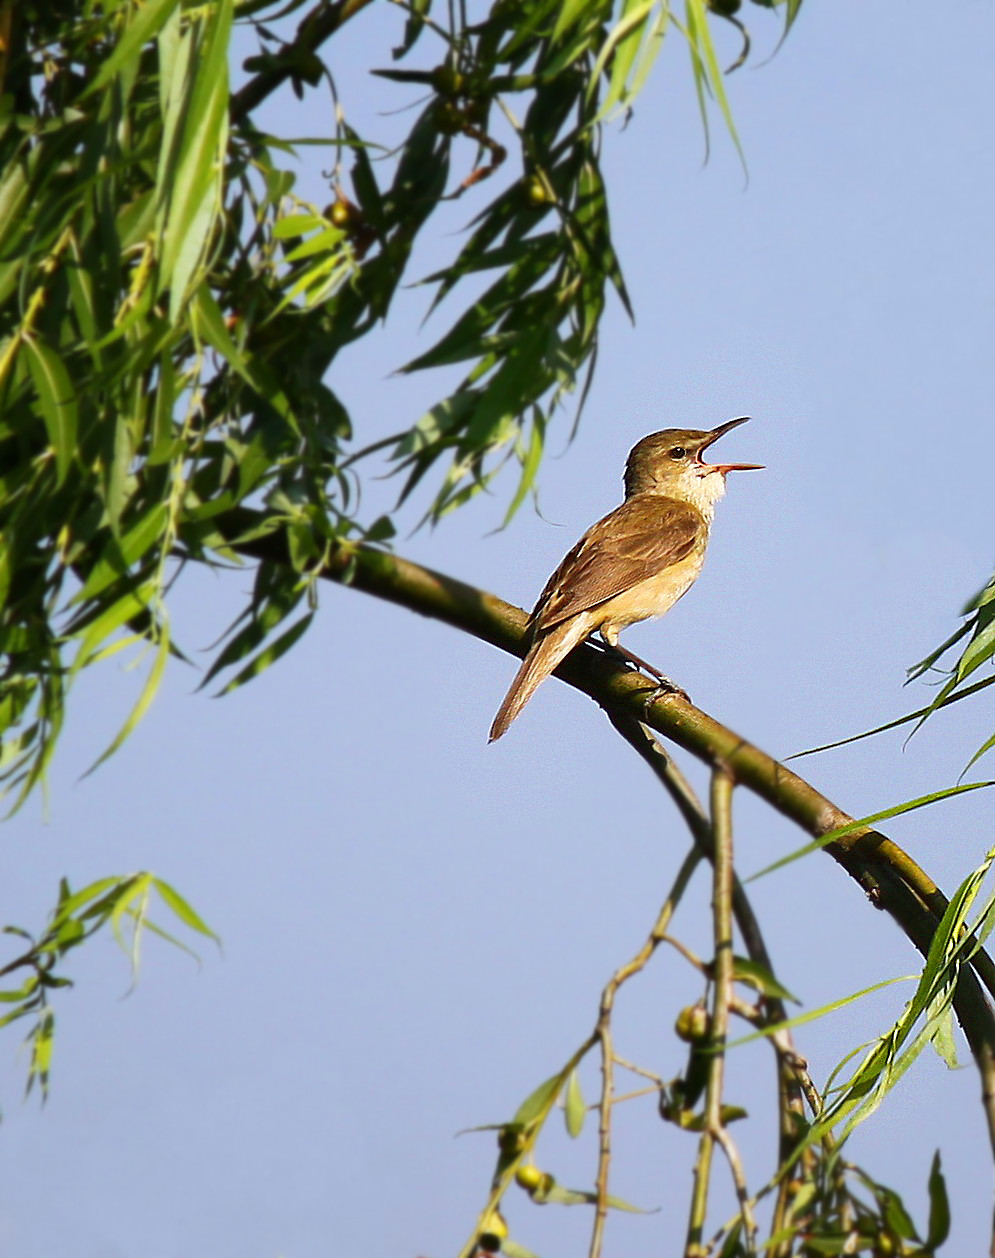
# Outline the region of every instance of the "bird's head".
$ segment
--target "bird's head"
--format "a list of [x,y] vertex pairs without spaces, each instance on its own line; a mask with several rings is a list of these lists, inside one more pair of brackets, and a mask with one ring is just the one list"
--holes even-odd
[[641,493],[652,493],[681,498],[707,511],[724,492],[726,473],[736,470],[759,470],[763,465],[747,464],[711,464],[702,459],[704,452],[725,433],[747,421],[747,416],[728,421],[711,430],[668,429],[648,435],[634,446],[628,457],[624,477],[626,498]]

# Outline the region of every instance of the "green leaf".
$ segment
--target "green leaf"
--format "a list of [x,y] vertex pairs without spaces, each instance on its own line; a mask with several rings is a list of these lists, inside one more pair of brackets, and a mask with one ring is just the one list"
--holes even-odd
[[542,456],[545,436],[545,418],[539,406],[532,406],[532,426],[529,447],[522,461],[522,471],[518,487],[502,522],[502,528],[508,525],[534,484]]
[[697,76],[700,68],[700,82],[708,87],[718,105],[731,138],[745,170],[745,158],[735,125],[725,89],[723,72],[716,55],[707,16],[704,0],[686,0],[687,33]]
[[866,996],[884,988],[899,983],[915,981],[914,974],[887,979],[828,1003],[819,1008],[776,1023],[769,1024],[761,1029],[730,1042],[728,1048],[738,1047],[769,1036],[781,1030],[789,1030],[817,1020]]
[[952,1006],[944,1004],[935,1011],[935,1028],[931,1037],[931,1043],[937,1054],[949,1069],[958,1069],[960,1064],[957,1057]]
[[310,626],[315,613],[311,612],[302,617],[255,656],[250,663],[225,685],[220,694],[225,696],[259,675],[274,663],[299,640]]
[[974,752],[961,773],[965,773],[995,745],[995,734],[993,734]]
[[344,129],[346,138],[353,148],[354,158],[351,174],[353,187],[363,214],[378,235],[382,237],[386,229],[385,211],[383,199],[366,146],[355,131],[346,124]]
[[152,884],[162,899],[178,919],[191,929],[210,938],[220,945],[220,938],[205,922],[184,897],[173,887],[160,878],[152,878]]
[[971,623],[967,622],[961,626],[937,648],[917,663],[907,670],[907,683],[916,679],[926,672],[930,670],[937,661],[954,645],[971,630]]
[[263,642],[276,626],[296,608],[303,596],[304,590],[295,576],[291,577],[269,565],[264,565],[258,570],[253,598],[254,607],[242,613],[235,624],[246,618],[250,622],[230,640],[212,663],[198,689],[204,689],[218,673],[248,656]]
[[113,741],[86,772],[83,776],[88,777],[105,761],[119,749],[137,726],[147,711],[158,690],[169,656],[169,648],[170,640],[168,622],[163,621],[159,627],[159,641],[155,651],[153,662],[140,695],[126,721]]
[[[586,160],[581,167],[577,185],[577,206],[574,216],[574,223],[579,230],[588,257],[584,258],[584,272],[589,272],[590,262],[595,262],[597,273],[611,281],[630,319],[634,321],[634,313],[617,257],[611,243],[608,214],[607,194],[600,169],[594,160]],[[596,333],[596,319],[591,319],[585,330],[585,342],[590,341]],[[601,284],[593,285],[600,296]],[[597,302],[596,309],[600,315],[601,303]]]
[[798,1004],[802,1003],[791,992],[778,981],[769,968],[751,959],[735,955],[733,965],[733,976],[735,981],[747,983],[763,995]]
[[750,882],[765,876],[786,865],[843,837],[891,818],[964,793],[995,786],[995,781],[984,781],[946,788],[892,807],[846,824],[825,834],[815,841],[802,847],[751,875],[745,881]]
[[119,536],[121,520],[131,490],[130,475],[135,452],[129,419],[127,413],[120,413],[113,419],[110,428],[111,441],[106,465],[104,501],[108,523],[115,536]]
[[537,1087],[522,1103],[516,1111],[511,1124],[526,1127],[549,1112],[558,1097],[573,1066],[552,1076]]
[[74,236],[71,242],[72,261],[67,264],[64,270],[75,315],[81,333],[94,358],[95,365],[99,371],[102,364],[100,351],[97,345],[99,338],[98,325],[99,316],[95,306],[93,273],[81,257],[78,240]]
[[[112,877],[101,878],[70,895],[68,886],[64,884],[60,894],[60,900],[57,913],[53,920],[53,925],[57,925],[88,905],[90,909],[84,916],[88,917],[103,911],[99,906],[101,899],[107,897],[106,902],[108,906],[123,883],[130,882],[130,878]],[[98,909],[93,909],[93,902],[98,902]]]
[[318,234],[306,240],[286,254],[285,261],[291,263],[319,254],[335,253],[340,255],[344,252],[340,247],[347,238],[343,230],[334,226],[325,226]]
[[937,1150],[933,1159],[928,1184],[930,1208],[927,1235],[925,1242],[926,1250],[935,1251],[948,1239],[951,1221],[949,1202],[944,1177],[942,1173],[940,1151]]
[[565,1122],[568,1133],[572,1138],[577,1138],[582,1132],[586,1115],[586,1107],[581,1090],[577,1071],[573,1070],[570,1074],[566,1090],[564,1105]]
[[70,679],[92,662],[105,641],[126,623],[148,611],[151,599],[156,589],[156,582],[146,582],[132,590],[127,590],[94,618],[89,618],[77,628],[75,624],[69,628],[68,634],[81,640],[69,673]]
[[371,543],[383,543],[392,539],[396,534],[396,528],[388,515],[382,515],[364,530],[364,540]]
[[123,34],[110,54],[102,63],[100,69],[82,95],[81,101],[104,88],[111,78],[136,60],[142,47],[157,35],[181,0],[146,0],[141,6],[122,5],[117,8],[120,15],[128,14],[129,18]]
[[54,1048],[55,1016],[51,1008],[46,1007],[41,1010],[36,1024],[25,1041],[30,1044],[31,1055],[25,1095],[29,1095],[33,1086],[37,1081],[43,1100],[47,1099],[52,1058]]
[[238,375],[255,390],[299,433],[299,428],[286,394],[279,386],[275,375],[257,355],[250,361],[239,349],[227,329],[222,312],[208,286],[205,282],[200,286],[193,300],[191,311],[194,326],[201,337],[223,357]]
[[552,44],[558,43],[578,22],[581,18],[586,17],[590,10],[590,0],[564,0],[558,7],[557,19],[550,38]]
[[962,681],[979,666],[989,660],[995,650],[995,605],[988,603],[979,609],[975,617],[972,638],[958,660],[954,675],[958,683]]
[[919,1239],[914,1223],[905,1206],[900,1195],[893,1190],[874,1183],[873,1190],[882,1211],[882,1216],[888,1228],[895,1234],[903,1239],[915,1241]]
[[555,236],[537,237],[536,246],[508,269],[473,305],[429,351],[406,364],[401,370],[406,373],[458,362],[478,355],[489,347],[483,341],[484,335],[535,285],[557,260],[559,245]]
[[620,18],[602,45],[589,77],[588,86],[589,99],[594,95],[602,72],[611,60],[611,69],[608,89],[605,100],[598,114],[599,120],[607,115],[615,105],[622,100],[630,68],[637,54],[645,25],[658,0],[623,0]]
[[176,402],[176,373],[171,354],[164,352],[160,355],[158,387],[155,392],[152,422],[151,443],[148,455],[148,465],[152,467],[168,462],[173,456],[176,445],[173,420],[174,409]]
[[285,216],[277,219],[272,228],[273,236],[279,240],[301,237],[319,228],[328,226],[327,221],[317,214],[296,214]]
[[82,589],[71,600],[76,603],[83,603],[96,597],[120,578],[128,574],[133,565],[143,558],[163,535],[168,521],[168,504],[160,502],[150,507],[119,539],[112,536],[103,548],[100,558],[91,570]]
[[58,486],[63,483],[72,465],[76,452],[77,413],[74,385],[61,359],[50,347],[33,337],[25,336],[21,342],[27,352],[29,369],[38,397],[38,401],[55,457]]
[[395,59],[400,59],[412,48],[425,28],[426,22],[431,6],[431,0],[410,0],[406,6],[408,15],[401,44],[392,50],[392,54]]
[[233,13],[233,0],[220,0],[202,11],[181,36],[174,56],[164,48],[161,59],[165,128],[157,175],[157,231],[161,242],[158,292],[170,289],[170,320],[176,321],[189,289],[197,283],[196,273],[215,219],[220,212],[223,165],[228,130],[228,50]]
[[994,848],[987,853],[982,864],[962,881],[934,932],[927,958],[913,995],[892,1027],[870,1049],[844,1085],[831,1089],[838,1094],[807,1134],[806,1143],[816,1139],[845,1119],[845,1126],[840,1138],[845,1139],[857,1124],[870,1117],[935,1035],[941,1021],[952,1002],[960,966],[968,961],[979,945],[967,928],[967,917],[995,860]]
[[973,695],[995,683],[995,676],[974,684],[955,694],[949,694],[939,703],[934,702],[927,706],[868,730],[852,736],[795,753],[785,758],[788,761],[846,745],[904,725],[914,721],[920,721],[938,708],[948,706]]

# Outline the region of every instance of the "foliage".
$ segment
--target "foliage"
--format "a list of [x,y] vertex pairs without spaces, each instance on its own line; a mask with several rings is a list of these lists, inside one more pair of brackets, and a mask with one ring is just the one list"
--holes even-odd
[[[464,504],[514,461],[520,472],[505,515],[507,521],[533,489],[550,425],[591,379],[609,290],[632,313],[612,235],[601,157],[605,123],[630,111],[669,32],[685,41],[706,134],[711,103],[739,146],[709,23],[733,22],[750,48],[739,0],[685,0],[681,16],[664,0],[500,0],[474,14],[453,3],[440,23],[427,0],[411,0],[393,62],[373,72],[423,95],[404,141],[391,153],[347,115],[318,49],[369,0],[206,0],[0,2],[0,774],[15,809],[46,773],[64,718],[67,694],[77,673],[128,647],[150,656],[144,688],[110,755],[147,710],[170,656],[183,656],[170,631],[168,592],[189,562],[228,565],[278,534],[281,554],[259,562],[252,592],[203,679],[230,690],[252,679],[297,643],[315,615],[317,579],[359,543],[388,544],[393,519],[363,520],[357,504],[361,460],[384,450],[402,479],[398,505],[426,486],[432,523]],[[714,960],[702,963],[704,1031],[679,1079],[652,1082],[661,1119],[700,1136],[699,1185],[714,1140],[728,1153],[742,1209],[714,1241],[724,1256],[755,1251],[754,1203],[768,1193],[777,1196],[772,1252],[850,1252],[891,1243],[929,1253],[946,1239],[949,1215],[938,1160],[930,1177],[930,1220],[923,1240],[896,1195],[839,1159],[830,1125],[868,1114],[927,1041],[946,1044],[959,970],[977,945],[965,922],[987,867],[963,887],[940,924],[917,993],[891,1036],[880,1039],[846,1082],[801,1117],[804,1072],[784,1050],[783,990],[744,924],[749,959],[717,942]],[[455,294],[464,307],[431,348],[401,368],[405,373],[458,366],[463,377],[422,416],[408,416],[392,438],[363,443],[334,387],[343,351],[386,320],[423,231],[446,200],[474,201],[470,231],[447,265],[433,273],[431,311]],[[206,924],[170,885],[146,873],[97,881],[74,894],[66,884],[40,938],[8,926],[27,947],[0,970],[28,976],[0,994],[6,1023],[30,1019],[28,1085],[47,1093],[55,1022],[50,993],[70,984],[60,969],[69,952],[108,925],[136,961],[144,928],[171,939],[146,916],[153,892],[188,930],[214,938]],[[539,1204],[594,1206],[596,1243],[606,1209],[637,1209],[607,1192],[606,1136],[596,1191],[564,1188],[525,1162],[559,1100],[572,1137],[581,1135],[587,1113],[576,1068],[591,1049],[602,1049],[602,1132],[610,1126],[612,1054],[607,990],[595,1034],[499,1128],[499,1158],[490,1197],[466,1249],[526,1254],[507,1234],[499,1203],[514,1179]],[[791,1136],[773,1176],[753,1199],[739,1182],[726,1126],[746,1112],[721,1100],[722,1017],[733,1012],[768,1037],[793,1083],[780,1099]],[[252,111],[279,86],[329,91],[335,164],[328,206],[312,206],[294,194],[295,143],[257,129]],[[699,816],[687,876],[704,853],[732,878],[729,818]],[[995,650],[988,591],[973,604],[974,634],[954,686]],[[230,40],[236,22],[252,25],[261,45],[238,92],[229,91]],[[694,1202],[687,1252],[700,1252],[707,1189]],[[658,923],[643,958],[612,980],[619,987],[667,937]],[[801,0],[782,0],[785,34],[796,18]],[[301,16],[292,39],[266,23]],[[881,818],[957,792],[950,790],[885,812]],[[801,1187],[785,1178],[791,1166],[805,1167]],[[715,914],[730,947],[733,925]],[[823,837],[834,843],[862,822]],[[987,934],[990,902],[977,924]]]
[[[984,665],[990,664],[995,656],[995,575],[968,603],[961,612],[964,623],[945,641],[909,670],[910,681],[939,670],[945,678],[929,705],[913,716],[919,725],[941,707],[966,697],[992,684],[995,678],[990,677],[971,685],[964,685],[968,678]],[[972,755],[964,772],[995,745],[995,733]],[[954,663],[941,670],[940,663],[966,637],[967,642]]]
[[28,974],[17,986],[0,989],[0,1004],[10,1009],[0,1017],[0,1028],[26,1017],[33,1020],[26,1039],[30,1052],[27,1079],[28,1093],[36,1083],[44,1099],[48,1092],[56,1022],[51,1000],[52,992],[73,986],[71,980],[57,971],[70,952],[107,926],[130,958],[133,977],[137,982],[142,936],[147,929],[186,951],[190,949],[148,919],[149,904],[154,892],[179,923],[198,934],[218,940],[205,922],[172,886],[147,872],[133,875],[100,879],[73,893],[65,879],[60,885],[58,901],[45,930],[37,939],[20,927],[6,926],[3,933],[26,942],[27,947],[0,968],[0,980],[24,970]]
[[[351,449],[353,423],[334,390],[339,353],[385,320],[420,233],[447,197],[476,198],[503,179],[450,264],[431,277],[436,299],[466,289],[470,301],[435,345],[403,370],[465,363],[463,381],[385,444],[404,479],[401,501],[431,472],[438,473],[428,515],[435,521],[485,487],[510,458],[522,467],[509,516],[534,484],[548,427],[569,393],[590,378],[608,288],[629,304],[613,242],[600,157],[603,120],[631,107],[670,29],[685,37],[702,108],[709,93],[731,121],[704,0],[687,0],[683,22],[664,0],[499,0],[472,18],[455,5],[441,25],[425,0],[410,5],[394,61],[425,51],[427,68],[376,70],[428,95],[396,153],[356,131],[337,100],[327,143],[337,156],[330,204],[323,210],[294,198],[294,144],[258,131],[251,111],[277,87],[335,89],[317,51],[367,0],[267,3],[263,0],[13,3],[0,2],[0,777],[16,808],[44,775],[63,723],[67,692],[79,671],[126,647],[149,656],[145,686],[112,751],[147,709],[170,655],[183,655],[171,636],[166,595],[188,560],[216,564],[233,558],[223,523],[246,500],[263,509],[257,531],[282,531],[293,565],[265,565],[210,672],[238,669],[228,688],[254,676],[300,639],[314,610],[315,577],[332,550],[358,538],[384,544],[394,532],[389,518],[363,522],[356,509],[357,462],[369,449]],[[229,40],[238,21],[255,29],[261,46],[238,93],[229,90]],[[302,16],[296,37],[285,39],[264,23],[292,12]],[[710,4],[715,17],[730,20],[737,4]],[[789,26],[800,0],[784,9]]]
[[[530,1251],[515,1238],[530,1216],[516,1211],[514,1231],[502,1211],[516,1184],[537,1205],[594,1207],[591,1258],[602,1254],[602,1224],[609,1209],[642,1212],[608,1191],[614,1114],[622,1104],[652,1103],[663,1121],[699,1140],[696,1184],[705,1188],[694,1195],[684,1255],[738,1258],[764,1251],[783,1257],[851,1253],[932,1256],[949,1238],[950,1209],[938,1152],[934,1157],[928,1181],[929,1212],[925,1235],[918,1230],[899,1195],[842,1156],[846,1138],[859,1121],[871,1115],[925,1045],[933,1041],[953,1066],[947,1025],[958,972],[987,936],[994,903],[990,896],[979,911],[977,937],[966,924],[993,858],[963,883],[938,928],[916,991],[892,1030],[878,1040],[843,1085],[835,1082],[854,1054],[849,1055],[820,1090],[791,1042],[790,1027],[825,1015],[865,993],[788,1022],[782,1001],[793,1000],[769,969],[760,933],[739,887],[737,909],[732,861],[731,808],[724,822],[707,817],[680,774],[668,766],[665,779],[672,794],[681,797],[695,839],[645,944],[632,960],[618,969],[602,995],[596,1028],[554,1075],[535,1088],[506,1123],[476,1130],[497,1132],[498,1153],[489,1191],[460,1258],[476,1258],[499,1249],[510,1258],[528,1258]],[[664,942],[699,971],[706,984],[700,999],[677,1014],[673,1035],[687,1048],[687,1066],[673,1079],[665,1080],[615,1049],[614,1001],[620,987],[644,971]],[[765,1039],[778,1062],[781,1153],[767,1182],[751,1191],[729,1127],[748,1112],[722,1099],[724,1057],[752,1039]],[[588,1112],[577,1075],[584,1059],[600,1051],[599,1144],[596,1191],[566,1188],[537,1162],[543,1136],[559,1105],[571,1139],[581,1137]],[[673,918],[703,856],[712,863],[716,943],[732,939],[734,916],[751,957],[733,959],[723,982],[718,952],[710,961],[701,961],[673,933]],[[736,1190],[740,1208],[708,1239],[704,1229],[711,1174],[701,1152],[712,1139],[722,1147]],[[750,1036],[729,1043],[719,1026],[729,1013],[756,1029]],[[760,1207],[773,1201],[770,1234],[764,1243],[758,1238]],[[614,1076],[619,1069],[636,1076],[639,1089],[619,1095]],[[750,1103],[757,1106],[763,1091],[751,1088]],[[730,895],[718,893],[724,876]]]

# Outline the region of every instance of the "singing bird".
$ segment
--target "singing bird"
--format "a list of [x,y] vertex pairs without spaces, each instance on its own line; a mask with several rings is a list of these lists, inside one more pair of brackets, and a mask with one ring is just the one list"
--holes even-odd
[[489,741],[502,737],[539,685],[577,645],[597,631],[607,646],[625,660],[649,672],[666,688],[676,689],[663,674],[618,644],[619,631],[634,623],[665,613],[688,591],[702,569],[715,503],[725,492],[725,475],[732,470],[760,470],[761,464],[709,464],[702,459],[703,452],[728,431],[749,419],[741,416],[711,430],[669,429],[649,435],[638,442],[629,454],[624,475],[625,501],[586,532],[551,576],[537,602],[529,621],[530,646],[491,727]]

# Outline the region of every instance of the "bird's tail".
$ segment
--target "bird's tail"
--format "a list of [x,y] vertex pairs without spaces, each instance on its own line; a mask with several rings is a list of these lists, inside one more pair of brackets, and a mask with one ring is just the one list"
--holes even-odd
[[527,703],[542,681],[554,670],[570,651],[588,635],[590,627],[582,615],[556,626],[538,638],[526,655],[493,721],[488,740],[493,742],[502,736]]

